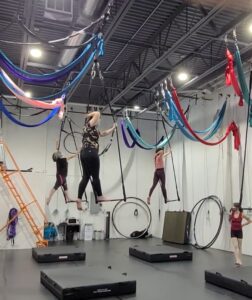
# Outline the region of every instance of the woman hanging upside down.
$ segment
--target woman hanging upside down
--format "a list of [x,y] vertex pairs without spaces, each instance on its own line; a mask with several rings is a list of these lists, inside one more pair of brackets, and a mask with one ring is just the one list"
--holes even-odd
[[147,203],[150,205],[151,196],[155,188],[159,181],[160,181],[161,185],[161,188],[165,203],[167,203],[167,194],[165,186],[165,181],[166,181],[165,177],[164,164],[164,157],[165,157],[170,154],[170,151],[164,153],[164,148],[158,148],[157,147],[155,157],[154,155],[155,171],[153,180],[153,184],[149,192],[149,196],[147,198]]
[[[242,246],[243,232],[242,227],[243,227],[251,223],[252,223],[252,221],[248,217],[243,214],[243,211],[239,203],[234,203],[234,207],[230,210],[229,220],[231,224],[231,239],[234,249],[235,263],[238,267],[242,265],[241,257],[242,253]],[[248,222],[242,224],[243,219],[244,219]]]
[[75,157],[75,156],[79,154],[77,153],[68,157],[64,157],[60,151],[57,151],[53,153],[52,158],[55,163],[56,161],[56,170],[57,168],[56,175],[56,181],[54,186],[51,190],[47,199],[46,198],[46,203],[48,206],[50,202],[53,195],[59,187],[62,187],[64,191],[64,195],[66,200],[66,202],[68,202],[72,201],[69,196],[68,192],[67,181],[66,181],[68,170],[68,160],[69,160]]
[[77,208],[82,211],[81,200],[83,195],[85,191],[87,185],[90,179],[91,179],[92,186],[96,197],[97,201],[102,201],[106,200],[102,193],[99,175],[100,165],[100,161],[98,153],[99,149],[99,137],[103,137],[108,135],[112,133],[116,128],[116,123],[110,129],[103,131],[98,131],[96,127],[99,125],[101,116],[99,112],[95,111],[88,114],[85,120],[85,123],[83,131],[82,148],[80,154],[83,172],[83,176],[81,181],[79,185],[78,193]]

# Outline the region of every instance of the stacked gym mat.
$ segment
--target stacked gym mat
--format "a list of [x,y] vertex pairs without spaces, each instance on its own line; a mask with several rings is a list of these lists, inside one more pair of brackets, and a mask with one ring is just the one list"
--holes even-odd
[[233,267],[216,270],[205,271],[205,281],[212,284],[232,291],[250,298],[252,298],[252,268],[251,266],[249,267]]
[[80,248],[72,246],[57,246],[55,247],[37,248],[33,248],[32,251],[32,255],[35,260],[39,263],[59,262],[64,261],[81,261],[85,260],[86,256],[86,253]]
[[138,246],[130,247],[129,250],[129,254],[138,258],[152,263],[157,262],[172,262],[177,261],[192,260],[192,252],[186,251],[176,248],[164,245],[157,245],[155,246]]
[[103,297],[124,295],[128,294],[132,294],[136,292],[136,280],[130,279],[126,276],[107,268],[97,267],[74,267],[76,268],[57,269],[53,270],[41,271],[41,283],[55,295],[59,300],[83,300]]

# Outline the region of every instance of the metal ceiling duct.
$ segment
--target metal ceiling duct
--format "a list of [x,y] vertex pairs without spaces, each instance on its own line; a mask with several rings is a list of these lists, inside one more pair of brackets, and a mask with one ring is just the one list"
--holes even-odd
[[[101,16],[104,12],[109,2],[109,0],[83,0],[80,4],[80,9],[79,7],[80,14],[77,20],[78,26],[79,24],[82,28],[88,25],[93,21],[94,21]],[[71,62],[74,58],[78,50],[78,48],[74,49],[66,49],[62,51],[58,64],[59,68],[65,66]],[[70,46],[74,46],[80,44],[85,40],[86,35],[87,34],[83,33],[69,39],[66,44],[66,45]],[[75,34],[74,30],[71,34]]]

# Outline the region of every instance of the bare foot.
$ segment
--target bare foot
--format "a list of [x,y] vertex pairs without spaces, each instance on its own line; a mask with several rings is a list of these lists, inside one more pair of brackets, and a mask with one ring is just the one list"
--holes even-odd
[[103,196],[97,196],[97,201],[100,202],[106,201],[110,200],[108,199],[102,195]]
[[78,200],[76,201],[77,207],[77,209],[82,211],[83,210],[82,205],[80,200]]
[[150,205],[150,201],[151,199],[148,195],[147,200],[147,204]]

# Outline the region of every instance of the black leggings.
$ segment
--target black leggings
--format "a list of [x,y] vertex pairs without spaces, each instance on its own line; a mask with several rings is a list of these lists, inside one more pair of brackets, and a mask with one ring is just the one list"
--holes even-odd
[[98,196],[102,196],[102,192],[101,187],[99,176],[100,165],[100,161],[97,150],[92,148],[85,148],[81,150],[80,155],[82,166],[83,172],[83,176],[81,181],[79,185],[78,194],[78,198],[81,199],[85,191],[86,187],[88,183],[92,176],[92,181],[91,181],[93,189],[97,197]]
[[156,186],[159,181],[161,182],[161,188],[163,196],[166,202],[167,200],[167,194],[165,186],[165,175],[164,168],[160,169],[156,169],[154,174],[153,183],[153,184],[149,192],[149,196],[150,198]]

